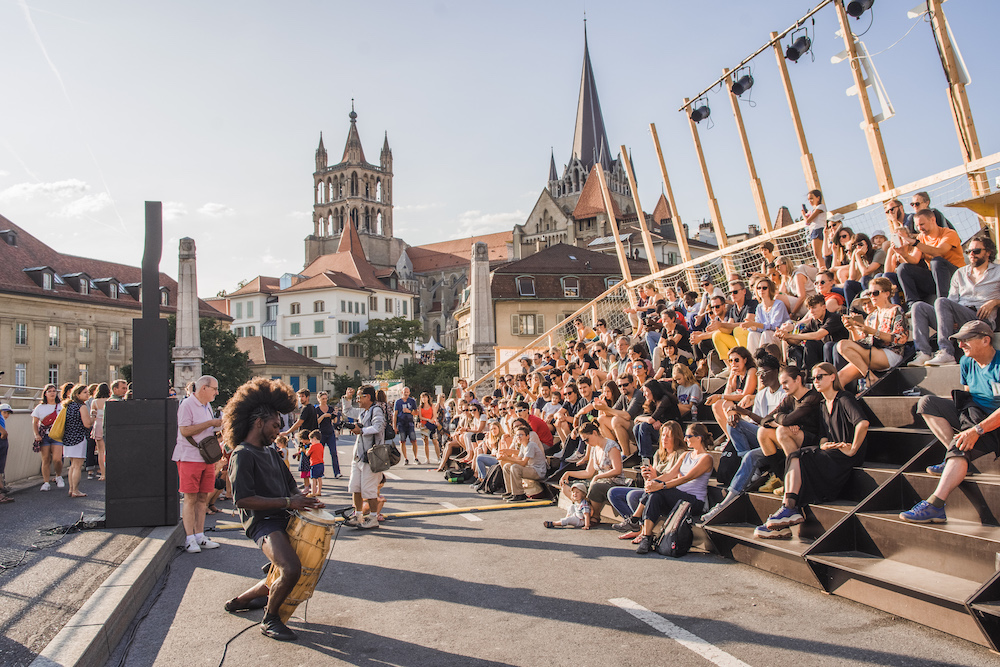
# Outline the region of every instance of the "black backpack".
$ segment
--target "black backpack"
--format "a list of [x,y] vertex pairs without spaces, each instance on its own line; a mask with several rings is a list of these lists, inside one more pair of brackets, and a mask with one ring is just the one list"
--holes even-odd
[[477,490],[480,494],[495,494],[505,492],[505,485],[502,472],[502,468],[500,464],[495,464],[487,469],[485,476],[482,483]]
[[740,466],[742,461],[732,441],[730,440],[723,451],[717,466],[715,476],[719,485],[728,486],[734,477]]
[[384,439],[387,443],[393,440],[396,436],[396,432],[388,415],[388,409],[386,404],[380,404],[377,406],[382,409],[385,417]]
[[678,500],[664,524],[661,532],[656,540],[655,547],[656,552],[662,555],[679,558],[687,554],[693,543],[693,535],[691,511],[691,504],[684,500]]

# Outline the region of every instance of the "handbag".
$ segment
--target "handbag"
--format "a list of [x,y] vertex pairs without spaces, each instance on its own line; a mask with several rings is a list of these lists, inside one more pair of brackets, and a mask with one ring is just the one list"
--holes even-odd
[[222,449],[217,436],[213,434],[204,438],[200,441],[196,441],[191,437],[187,435],[187,439],[198,451],[205,463],[209,464],[213,464],[222,459]]
[[58,415],[55,417],[48,434],[50,439],[54,441],[61,442],[65,434],[65,426],[67,409],[63,408],[58,411]]

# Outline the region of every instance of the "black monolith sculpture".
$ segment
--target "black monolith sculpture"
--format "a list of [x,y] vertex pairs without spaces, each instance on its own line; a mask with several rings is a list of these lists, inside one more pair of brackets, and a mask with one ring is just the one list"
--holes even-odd
[[145,245],[143,258],[141,291],[142,317],[133,321],[132,401],[107,401],[105,417],[105,437],[107,449],[106,520],[107,528],[176,525],[179,517],[178,481],[176,467],[171,458],[177,435],[177,400],[167,397],[169,365],[169,337],[167,321],[160,317],[160,293],[159,266],[162,250],[162,202],[145,202]]

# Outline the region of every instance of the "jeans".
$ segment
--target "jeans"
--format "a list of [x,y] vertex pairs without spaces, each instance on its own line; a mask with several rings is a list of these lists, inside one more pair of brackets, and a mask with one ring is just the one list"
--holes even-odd
[[946,297],[937,299],[932,306],[924,302],[914,303],[911,309],[912,332],[916,350],[925,354],[932,354],[933,350],[930,343],[929,330],[932,326],[938,333],[938,349],[956,357],[955,343],[948,337],[959,327],[966,322],[976,319],[977,312],[971,308],[962,305]]
[[642,488],[638,488],[622,486],[618,486],[610,489],[607,494],[608,501],[623,519],[633,516],[638,506],[644,503],[644,497],[646,493]]
[[675,487],[656,491],[649,494],[643,518],[654,523],[661,517],[669,515],[676,503],[680,500],[685,500],[690,503],[692,516],[700,516],[704,511],[704,502],[690,494]]
[[929,270],[923,263],[913,264],[904,264],[897,269],[898,279],[907,301],[911,303],[923,301],[931,305],[935,297],[947,297],[950,287],[951,278],[957,268],[942,257],[932,257]]
[[341,473],[337,449],[337,436],[336,431],[332,431],[325,434],[321,432],[320,441],[323,445],[329,448],[331,455],[333,474],[340,477]]
[[872,276],[863,276],[861,281],[847,280],[844,285],[843,292],[847,306],[849,309],[854,300],[863,290],[867,288]]
[[755,472],[766,458],[760,447],[741,453],[742,461],[729,486],[729,493],[742,493],[752,478]]
[[648,331],[645,337],[645,341],[651,356],[657,345],[661,337],[661,333],[657,331]]
[[639,451],[640,457],[652,459],[653,456],[658,446],[657,442],[658,432],[650,423],[640,422],[633,426],[633,432]]
[[489,455],[481,454],[482,455],[477,455],[474,463],[477,469],[479,478],[481,479],[485,478],[487,470],[492,466],[498,463],[498,460],[494,457]]
[[738,454],[742,455],[758,446],[757,437],[757,433],[760,427],[752,422],[744,419],[740,419],[735,426],[727,428],[728,434]]

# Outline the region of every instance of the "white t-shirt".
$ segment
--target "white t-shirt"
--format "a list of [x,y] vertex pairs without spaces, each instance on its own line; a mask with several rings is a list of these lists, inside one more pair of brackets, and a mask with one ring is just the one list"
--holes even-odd
[[36,418],[40,421],[44,420],[49,415],[56,411],[61,405],[57,403],[55,404],[39,404],[32,410],[31,416]]
[[785,390],[779,386],[777,390],[773,392],[766,387],[759,389],[755,397],[753,411],[757,416],[764,417],[775,409],[786,396]]
[[825,229],[827,218],[827,211],[824,204],[818,204],[813,210],[819,213],[818,214],[810,225],[809,229],[812,231],[821,231]]

